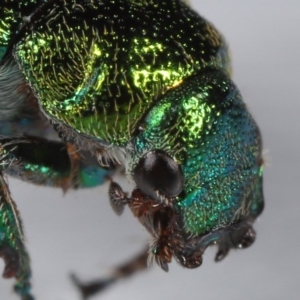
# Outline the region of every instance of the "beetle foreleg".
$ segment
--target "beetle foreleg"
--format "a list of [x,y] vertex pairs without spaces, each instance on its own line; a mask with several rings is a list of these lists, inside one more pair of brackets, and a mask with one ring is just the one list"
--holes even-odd
[[73,274],[71,275],[71,279],[80,291],[82,296],[82,299],[85,300],[94,295],[102,291],[120,279],[126,278],[131,276],[142,270],[146,269],[148,265],[147,261],[148,259],[148,248],[145,248],[143,251],[131,259],[120,265],[115,268],[110,276],[97,280],[92,281],[88,283],[83,283]]
[[24,238],[21,219],[15,203],[12,199],[6,182],[1,171],[0,176],[0,257],[4,258],[5,266],[3,276],[5,278],[10,278],[15,277],[17,281],[14,288],[15,292],[20,296],[22,300],[34,300],[30,292],[31,288],[30,279],[31,276],[30,261],[27,251],[24,244]]

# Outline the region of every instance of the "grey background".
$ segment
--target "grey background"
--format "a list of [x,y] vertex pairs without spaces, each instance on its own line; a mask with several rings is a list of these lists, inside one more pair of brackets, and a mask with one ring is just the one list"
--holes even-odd
[[[203,265],[195,270],[186,270],[173,263],[168,274],[155,267],[117,285],[94,299],[110,300],[115,299],[225,299],[237,300],[244,299],[299,299],[300,286],[299,279],[300,270],[299,197],[299,142],[300,124],[299,120],[300,68],[300,5],[299,0],[262,0],[258,1],[222,0],[199,1],[193,0],[191,5],[202,15],[211,21],[223,32],[230,46],[233,60],[234,79],[242,93],[245,101],[259,124],[263,135],[266,163],[264,191],[266,203],[265,211],[256,223],[255,228],[258,234],[255,244],[247,250],[239,251],[232,251],[226,261],[216,264],[213,260],[216,249],[212,247],[205,252]],[[83,279],[87,280],[106,275],[112,266],[123,261],[142,249],[149,236],[127,210],[121,218],[116,217],[109,206],[106,185],[95,189],[69,193],[63,197],[60,190],[38,187],[10,179],[12,193],[22,214],[29,248],[32,260],[34,293],[39,300],[75,300],[80,298],[68,277],[68,272],[75,271]],[[11,292],[12,280],[0,280],[0,300],[18,299]],[[127,181],[121,181],[124,188],[130,191]],[[4,266],[1,259],[0,270]]]

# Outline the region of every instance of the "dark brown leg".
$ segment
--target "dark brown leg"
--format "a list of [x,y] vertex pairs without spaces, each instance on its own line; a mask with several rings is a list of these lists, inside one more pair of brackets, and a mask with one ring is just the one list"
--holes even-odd
[[72,280],[79,290],[81,294],[83,300],[87,300],[90,297],[96,294],[101,292],[111,285],[111,284],[115,283],[120,279],[126,278],[131,276],[138,272],[143,270],[147,268],[148,251],[148,247],[136,256],[124,263],[120,265],[115,268],[111,275],[106,278],[96,280],[85,283],[83,283],[78,279],[76,275],[72,274],[71,277]]

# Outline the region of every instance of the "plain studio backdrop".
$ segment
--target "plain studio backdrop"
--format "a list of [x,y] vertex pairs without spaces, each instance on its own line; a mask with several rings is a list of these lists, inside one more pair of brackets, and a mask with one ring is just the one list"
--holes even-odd
[[[175,263],[171,263],[169,273],[163,272],[156,266],[110,288],[92,299],[110,300],[115,299],[131,299],[158,300],[179,299],[266,300],[299,299],[300,250],[299,217],[300,208],[299,193],[300,167],[299,163],[300,147],[299,133],[300,93],[300,0],[260,0],[251,1],[229,0],[195,0],[190,2],[195,10],[212,22],[225,36],[230,46],[233,63],[233,77],[243,96],[244,100],[261,128],[268,165],[264,178],[265,210],[256,223],[257,239],[253,246],[247,250],[233,251],[223,262],[217,263],[213,262],[216,248],[212,247],[205,252],[203,266],[194,270],[185,270]],[[83,281],[107,275],[112,266],[122,262],[141,250],[148,239],[148,235],[127,209],[122,217],[117,217],[110,208],[107,193],[107,185],[92,190],[72,191],[63,197],[61,190],[34,186],[10,178],[11,190],[20,210],[24,222],[28,248],[32,259],[33,279],[33,292],[37,300],[80,300],[79,295],[71,283],[68,276],[70,272],[76,272]],[[12,292],[13,281],[0,279],[0,300],[18,299]],[[119,181],[126,191],[131,189],[126,180]],[[1,259],[0,268],[4,265]]]

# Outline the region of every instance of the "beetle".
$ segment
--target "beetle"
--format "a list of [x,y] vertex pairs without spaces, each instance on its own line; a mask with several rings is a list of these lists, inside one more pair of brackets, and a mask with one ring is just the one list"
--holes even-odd
[[[264,209],[262,179],[263,170],[262,141],[259,128],[247,109],[237,88],[230,78],[230,64],[227,46],[222,36],[213,25],[180,0],[114,0],[5,0],[0,9],[0,77],[1,170],[0,227],[0,255],[5,261],[4,278],[16,277],[15,290],[22,300],[31,300],[30,279],[31,273],[28,253],[25,246],[21,219],[5,179],[5,173],[36,184],[59,187],[64,190],[96,186],[109,179],[109,200],[115,213],[120,216],[126,205],[152,236],[151,248],[119,268],[120,277],[128,276],[147,265],[147,260],[153,260],[166,272],[173,257],[184,268],[196,268],[201,265],[203,252],[209,245],[217,245],[216,261],[222,260],[232,248],[246,248],[255,241],[255,232],[251,225]],[[129,196],[112,178],[114,170],[122,167],[127,177],[136,186]],[[86,298],[119,278],[113,277],[88,286],[73,278]]]

